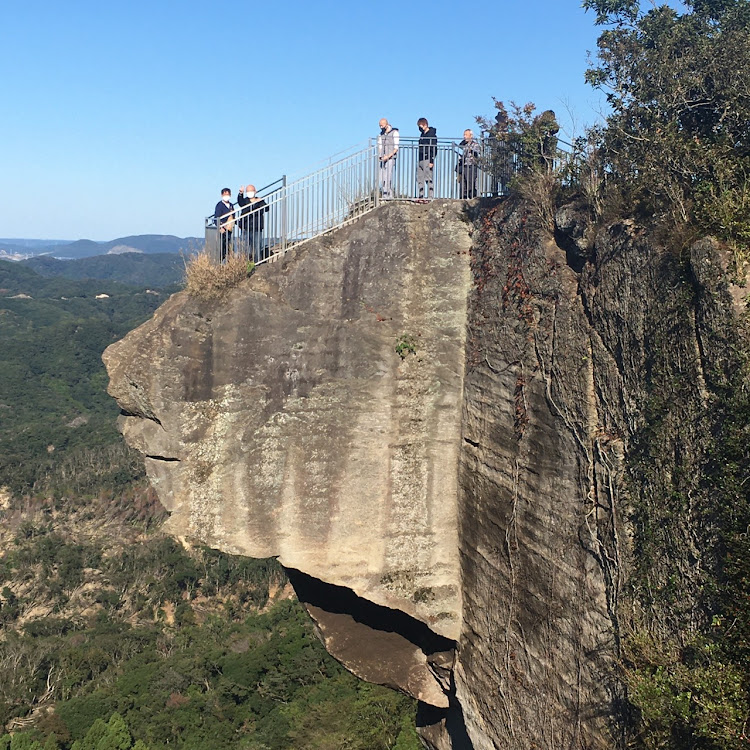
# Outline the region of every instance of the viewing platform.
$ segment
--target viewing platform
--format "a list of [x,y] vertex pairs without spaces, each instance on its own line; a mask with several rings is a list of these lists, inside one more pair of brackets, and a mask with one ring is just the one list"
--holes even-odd
[[[346,225],[388,200],[428,200],[419,198],[417,180],[420,146],[418,139],[401,137],[392,175],[392,197],[384,198],[381,189],[381,174],[377,137],[330,157],[308,174],[291,180],[285,175],[257,192],[264,202],[261,208],[242,215],[238,204],[231,219],[231,238],[226,241],[225,254],[236,253],[252,258],[248,228],[252,227],[261,211],[263,226],[259,264],[274,260],[289,249],[325,233]],[[474,190],[468,195],[461,174],[462,147],[458,138],[435,138],[433,198],[460,200],[469,197],[498,197],[506,195],[511,180],[522,171],[531,159],[546,159],[551,170],[570,159],[571,154],[556,147],[554,158],[525,153],[517,142],[490,137],[476,139],[479,155]],[[205,219],[205,249],[216,262],[221,262],[222,234],[213,215]]]

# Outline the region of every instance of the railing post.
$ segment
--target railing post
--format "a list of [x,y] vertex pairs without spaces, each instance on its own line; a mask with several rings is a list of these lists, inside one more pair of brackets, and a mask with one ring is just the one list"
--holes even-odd
[[373,179],[374,187],[373,191],[374,199],[374,206],[377,207],[380,205],[380,169],[377,138],[373,141],[372,137],[369,141],[370,148],[372,149]]
[[220,257],[218,249],[218,231],[217,227],[205,226],[205,239],[204,250],[214,264],[219,265],[220,261]]
[[282,185],[281,189],[282,191],[281,210],[282,214],[281,229],[282,238],[281,239],[282,253],[286,251],[288,239],[287,234],[287,175],[282,175]]

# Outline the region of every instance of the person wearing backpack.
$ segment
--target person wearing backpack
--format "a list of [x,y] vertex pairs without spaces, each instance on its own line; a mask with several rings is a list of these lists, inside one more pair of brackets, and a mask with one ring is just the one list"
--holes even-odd
[[426,118],[421,118],[416,122],[421,134],[420,135],[418,145],[417,188],[419,199],[424,199],[425,185],[427,186],[427,195],[430,199],[434,198],[434,164],[437,153],[437,145],[436,128],[430,127]]
[[389,199],[393,197],[393,191],[392,187],[394,170],[399,146],[399,133],[398,129],[390,125],[386,118],[380,118],[379,125],[381,129],[378,139],[378,153],[380,168],[380,183],[383,199]]

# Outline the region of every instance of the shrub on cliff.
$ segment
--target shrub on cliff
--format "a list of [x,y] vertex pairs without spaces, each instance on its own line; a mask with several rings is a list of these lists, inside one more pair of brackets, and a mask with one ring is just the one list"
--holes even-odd
[[204,252],[190,257],[186,262],[185,271],[185,288],[189,294],[204,300],[216,300],[224,298],[229,291],[250,275],[254,267],[252,263],[239,254],[231,253],[223,264],[216,264],[210,256]]
[[600,160],[610,200],[616,200],[645,216],[663,216],[670,225],[692,225],[700,232],[717,235],[745,254],[750,246],[750,192],[747,182],[750,165],[750,4],[747,0],[686,0],[684,14],[664,4],[644,12],[640,0],[584,0],[583,7],[596,13],[596,23],[607,27],[598,39],[598,62],[587,71],[587,81],[605,93],[612,111],[598,141]]
[[[643,405],[644,424],[634,437],[629,457],[634,559],[628,582],[629,593],[620,604],[623,673],[634,722],[633,748],[737,750],[748,747],[750,623],[750,492],[746,484],[750,469],[747,439],[750,410],[747,375],[750,356],[745,333],[730,330],[724,340],[715,328],[706,337],[707,399],[697,399],[675,341],[679,325],[694,326],[695,267],[674,258],[681,289],[661,325],[654,326],[649,336],[648,396]],[[750,248],[750,96],[750,2],[746,0],[684,0],[684,12],[635,0],[584,0],[584,7],[595,12],[597,24],[606,26],[598,41],[598,59],[587,73],[588,82],[605,92],[612,111],[603,127],[592,133],[588,143],[596,152],[590,171],[599,177],[592,206],[600,217],[636,216],[649,226],[661,225],[671,237],[714,234],[734,248],[737,261],[747,261]],[[715,300],[717,311],[727,302]]]
[[510,101],[510,112],[503,101],[494,99],[496,114],[493,120],[483,117],[477,117],[478,124],[487,132],[490,144],[488,169],[497,181],[512,192],[519,195],[529,202],[542,226],[551,232],[553,228],[553,218],[561,186],[565,180],[570,164],[558,147],[558,124],[551,109],[536,115],[536,105],[530,102],[522,106]]

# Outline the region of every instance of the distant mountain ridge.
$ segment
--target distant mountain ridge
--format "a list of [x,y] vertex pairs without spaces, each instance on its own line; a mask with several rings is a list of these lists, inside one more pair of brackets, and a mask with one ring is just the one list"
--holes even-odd
[[46,240],[38,239],[10,238],[0,238],[0,250],[26,251],[58,245],[62,245],[69,244],[73,240],[53,239]]
[[43,255],[61,259],[77,259],[113,253],[139,252],[147,254],[188,252],[199,249],[203,244],[203,239],[195,237],[182,238],[171,235],[148,234],[122,237],[106,242],[98,242],[86,239],[72,241],[58,240],[40,240],[20,238],[12,239],[0,239],[0,255],[15,255],[22,254],[28,257]]
[[128,284],[161,288],[180,283],[184,276],[185,265],[182,257],[174,253],[148,253],[128,252],[93,256],[70,260],[61,260],[48,255],[37,256],[20,261],[19,266],[32,269],[43,277],[62,277],[73,280],[101,280],[116,281]]

